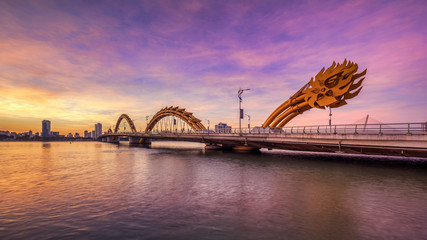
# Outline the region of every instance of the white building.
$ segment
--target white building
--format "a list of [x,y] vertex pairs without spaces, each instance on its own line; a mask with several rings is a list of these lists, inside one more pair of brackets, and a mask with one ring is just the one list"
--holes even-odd
[[232,127],[227,125],[226,123],[222,123],[220,122],[219,124],[215,125],[215,132],[218,133],[232,133]]

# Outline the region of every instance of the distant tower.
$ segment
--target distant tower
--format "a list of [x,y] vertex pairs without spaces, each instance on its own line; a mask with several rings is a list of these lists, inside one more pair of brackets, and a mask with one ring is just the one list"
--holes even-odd
[[41,136],[44,137],[49,137],[51,134],[51,122],[48,120],[43,120],[42,123],[42,132]]
[[97,123],[96,125],[95,123],[95,134],[94,138],[96,138],[102,135],[102,125],[101,123]]
[[92,138],[96,138],[95,133],[95,131],[92,131],[91,136]]

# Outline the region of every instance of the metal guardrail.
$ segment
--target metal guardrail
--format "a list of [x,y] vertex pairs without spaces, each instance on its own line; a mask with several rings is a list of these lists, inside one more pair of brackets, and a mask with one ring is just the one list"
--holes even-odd
[[[427,135],[427,122],[425,123],[399,123],[377,124],[354,124],[332,125],[297,126],[287,127],[281,129],[277,128],[273,129],[267,128],[256,127],[252,129],[242,129],[241,133],[237,128],[233,131],[215,132],[206,130],[198,131],[193,131],[193,130],[181,132],[182,131],[163,131],[159,132],[155,131],[151,131],[150,134],[201,134],[205,135],[226,134],[250,134],[254,135],[259,134],[274,134],[279,135],[302,134],[342,134],[385,135]],[[138,134],[143,134],[146,132],[121,132],[116,134],[118,135],[123,134],[131,135]],[[111,134],[116,135],[113,133],[104,133],[107,134]]]

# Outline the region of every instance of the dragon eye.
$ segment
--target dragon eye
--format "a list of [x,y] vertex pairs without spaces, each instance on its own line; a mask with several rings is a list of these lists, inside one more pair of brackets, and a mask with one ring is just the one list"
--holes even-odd
[[325,80],[325,83],[324,83],[326,87],[331,88],[335,87],[338,83],[341,77],[341,73],[342,75],[341,71],[340,73],[334,75]]

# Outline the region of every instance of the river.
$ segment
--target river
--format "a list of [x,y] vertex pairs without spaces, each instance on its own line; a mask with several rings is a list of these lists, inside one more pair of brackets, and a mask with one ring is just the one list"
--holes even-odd
[[118,145],[96,142],[0,142],[0,239],[427,239],[427,171],[425,159],[413,159],[331,154],[303,153],[280,151],[262,151],[258,153],[238,153],[218,151],[205,151],[202,145],[193,143],[154,142],[152,148],[130,147],[125,144]]

